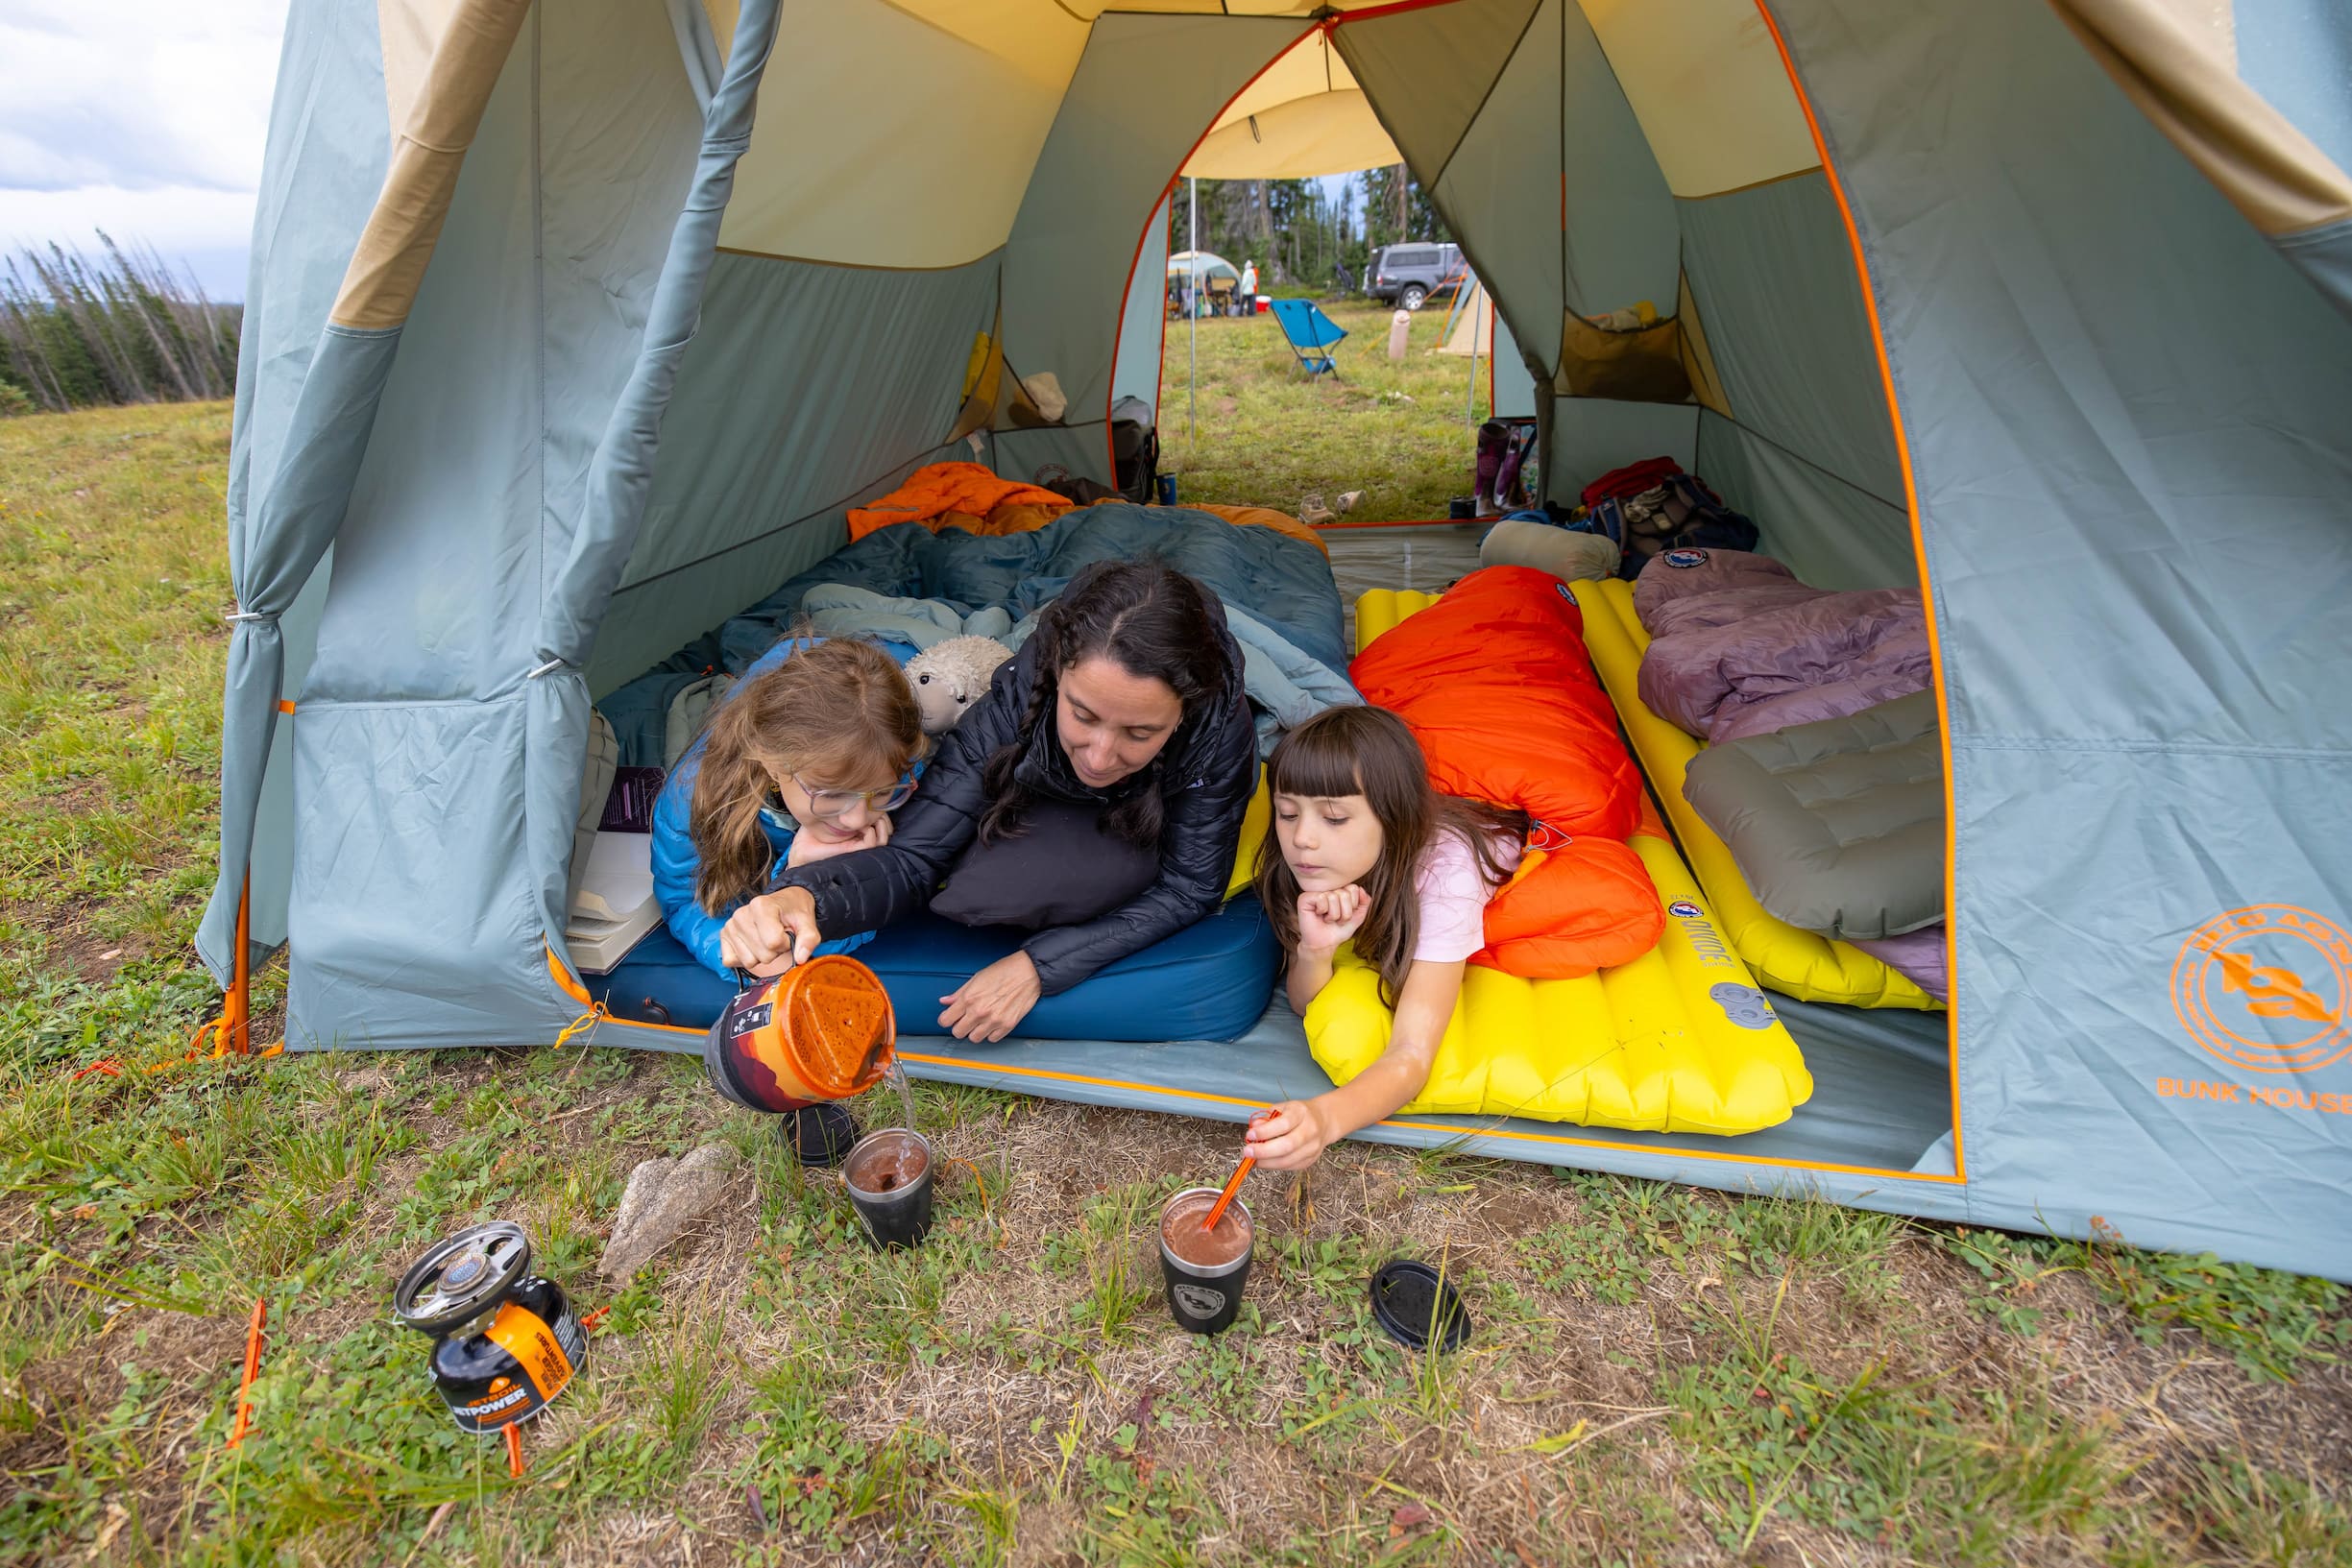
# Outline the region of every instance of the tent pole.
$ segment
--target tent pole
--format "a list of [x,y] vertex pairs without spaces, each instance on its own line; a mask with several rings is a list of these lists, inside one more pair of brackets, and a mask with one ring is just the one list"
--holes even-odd
[[1198,294],[1201,281],[1199,254],[1197,179],[1188,175],[1189,240],[1188,280],[1191,286],[1186,290],[1190,367],[1188,373],[1188,446],[1197,446]]
[[1472,347],[1469,356],[1469,381],[1466,393],[1466,420],[1475,431],[1478,422],[1475,417],[1475,400],[1476,372],[1479,361],[1480,326],[1483,315],[1483,301],[1473,302],[1471,309]]

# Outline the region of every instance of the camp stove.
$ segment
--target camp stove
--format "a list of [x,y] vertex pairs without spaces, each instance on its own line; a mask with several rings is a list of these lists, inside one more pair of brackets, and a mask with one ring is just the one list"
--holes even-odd
[[510,1221],[495,1221],[467,1229],[433,1245],[403,1274],[396,1289],[392,1311],[400,1323],[434,1339],[429,1360],[433,1381],[461,1431],[490,1434],[534,1417],[564,1389],[586,1360],[586,1336],[559,1285],[529,1273],[533,1248],[523,1228]]

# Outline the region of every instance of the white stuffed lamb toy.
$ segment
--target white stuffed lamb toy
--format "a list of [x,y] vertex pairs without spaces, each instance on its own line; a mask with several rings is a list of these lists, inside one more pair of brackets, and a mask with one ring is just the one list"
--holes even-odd
[[935,736],[953,729],[972,703],[986,692],[995,668],[1013,655],[1002,642],[984,636],[958,636],[940,641],[920,652],[904,666],[921,712],[921,728],[926,735]]

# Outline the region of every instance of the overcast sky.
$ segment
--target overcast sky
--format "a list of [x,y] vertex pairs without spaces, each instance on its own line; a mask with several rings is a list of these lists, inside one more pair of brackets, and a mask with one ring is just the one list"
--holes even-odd
[[[241,301],[271,97],[288,0],[0,0],[0,249],[55,243],[94,250],[100,229],[124,245],[150,244],[169,261],[191,272],[211,299]],[[1335,197],[1343,181],[1334,177],[1323,183]]]
[[214,299],[240,300],[268,114],[288,0],[0,0],[0,246],[59,242],[91,250],[102,228],[119,242],[151,244],[168,259],[186,266]]

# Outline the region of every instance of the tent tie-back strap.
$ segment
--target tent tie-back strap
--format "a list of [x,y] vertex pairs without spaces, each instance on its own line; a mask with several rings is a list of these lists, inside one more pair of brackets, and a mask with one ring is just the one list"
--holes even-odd
[[559,658],[550,660],[527,672],[525,679],[535,680],[561,669],[571,667],[568,661]]
[[279,621],[279,615],[276,613],[239,609],[223,617],[228,623],[233,625],[243,623],[269,623],[274,624]]
[[565,1027],[555,1038],[552,1049],[560,1049],[576,1034],[587,1032],[581,1043],[583,1047],[593,1044],[594,1029],[609,1015],[605,1002],[599,1001]]

